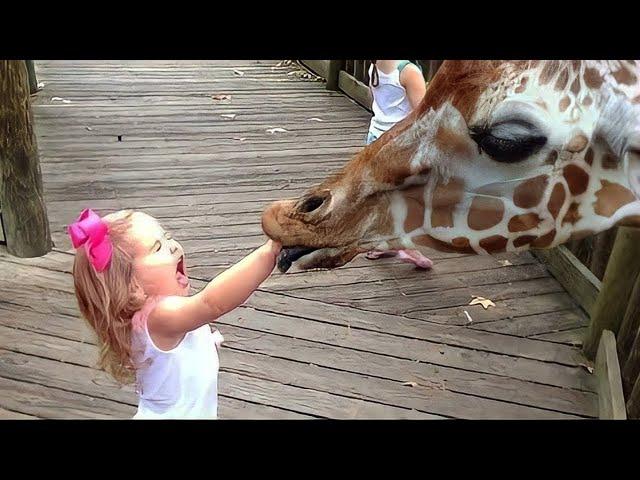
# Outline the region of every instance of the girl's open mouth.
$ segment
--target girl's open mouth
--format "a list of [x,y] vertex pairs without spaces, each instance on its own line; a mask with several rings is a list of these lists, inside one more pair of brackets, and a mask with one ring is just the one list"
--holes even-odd
[[182,256],[179,261],[176,268],[176,277],[177,281],[181,288],[187,288],[189,285],[189,280],[186,274],[184,260],[184,256]]

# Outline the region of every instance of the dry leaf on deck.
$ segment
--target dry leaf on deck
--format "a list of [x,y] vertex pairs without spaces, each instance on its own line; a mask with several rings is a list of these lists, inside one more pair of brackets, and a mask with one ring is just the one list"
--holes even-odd
[[222,113],[221,118],[229,119],[233,120],[236,116],[236,114],[223,114]]
[[64,103],[71,103],[71,101],[60,97],[51,97],[50,101],[60,101]]
[[245,72],[235,69],[234,68],[233,73],[239,76],[243,76]]
[[215,100],[227,100],[231,99],[231,95],[227,94],[215,94],[217,95],[212,95],[212,99]]
[[503,266],[509,266],[514,265],[508,260],[502,260],[498,262]]
[[479,296],[473,295],[473,300],[468,304],[470,305],[474,305],[478,304],[482,305],[485,310],[489,308],[489,306],[496,306],[494,302],[488,299]]
[[415,382],[405,382],[401,385],[405,386],[416,387],[418,384]]
[[244,137],[233,137],[233,139],[241,142],[245,141],[247,139]]
[[473,322],[473,319],[472,318],[466,310],[465,309],[464,314],[465,314],[467,318],[469,323]]
[[87,129],[85,130],[92,131],[92,128],[88,126],[84,127]]
[[314,117],[310,118],[307,120],[310,121],[322,122],[324,121],[320,118]]
[[38,82],[37,87],[37,88],[41,89],[44,88],[45,84],[44,82]]
[[278,133],[284,133],[288,131],[286,129],[277,127],[278,128],[271,128],[266,130],[266,132],[271,134]]

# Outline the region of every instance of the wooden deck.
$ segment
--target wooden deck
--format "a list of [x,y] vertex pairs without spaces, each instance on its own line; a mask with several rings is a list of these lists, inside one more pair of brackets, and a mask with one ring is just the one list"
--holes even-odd
[[[262,243],[259,215],[267,201],[297,194],[326,176],[362,147],[369,118],[367,112],[339,93],[325,91],[322,83],[301,80],[273,61],[150,62],[46,62],[36,62],[38,77],[46,86],[37,96],[34,108],[47,205],[56,247],[47,257],[25,260],[10,257],[0,246],[0,418],[131,418],[137,400],[131,387],[120,387],[96,368],[97,350],[89,330],[78,317],[70,273],[73,257],[63,228],[86,206],[103,213],[124,207],[139,208],[159,218],[185,246],[196,288]],[[595,380],[576,345],[588,320],[555,279],[530,254],[483,257],[434,253],[435,270],[424,273],[389,259],[373,262],[361,259],[337,271],[276,274],[241,307],[217,323],[227,342],[221,353],[220,418],[371,418],[418,419],[441,418],[501,419],[597,417]],[[467,306],[474,294],[495,300],[496,307]],[[228,100],[213,100],[216,94],[232,95]]]

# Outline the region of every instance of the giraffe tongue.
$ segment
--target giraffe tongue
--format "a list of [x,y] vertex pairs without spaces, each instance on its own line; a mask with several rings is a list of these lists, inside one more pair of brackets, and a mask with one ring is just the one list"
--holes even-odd
[[293,247],[291,248],[283,248],[280,253],[277,260],[277,265],[279,272],[286,273],[294,262],[304,256],[316,250],[315,248],[299,247]]

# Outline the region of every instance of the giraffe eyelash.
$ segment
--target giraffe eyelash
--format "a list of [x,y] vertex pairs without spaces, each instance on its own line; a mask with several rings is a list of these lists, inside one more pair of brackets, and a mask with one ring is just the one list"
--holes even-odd
[[478,146],[479,153],[485,153],[495,161],[503,163],[513,163],[522,161],[539,151],[547,143],[547,137],[540,135],[530,135],[522,137],[504,138],[494,136],[489,128],[485,127],[475,127],[470,129],[470,135]]

